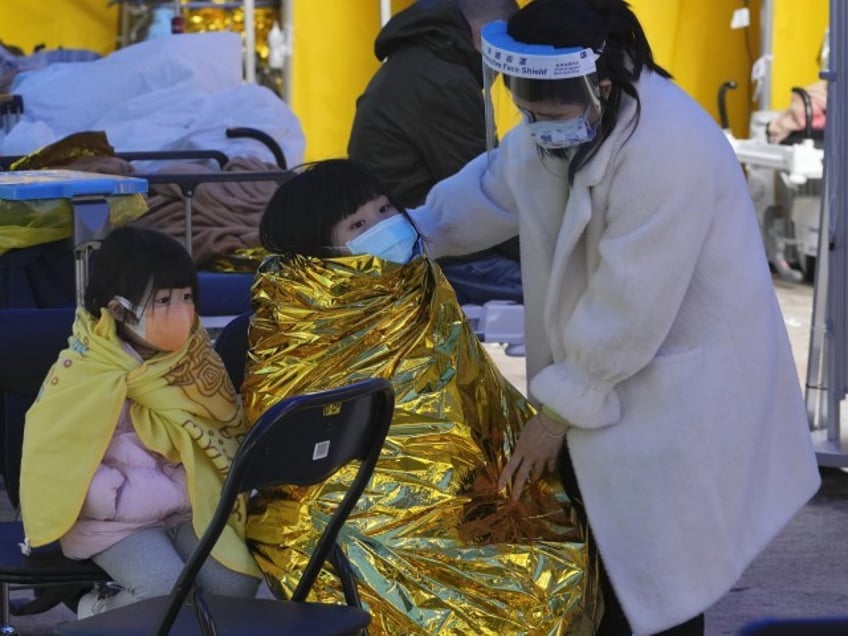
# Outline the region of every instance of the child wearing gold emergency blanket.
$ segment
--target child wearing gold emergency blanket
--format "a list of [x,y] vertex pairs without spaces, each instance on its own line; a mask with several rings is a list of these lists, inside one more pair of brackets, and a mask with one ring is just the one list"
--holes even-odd
[[[559,484],[552,479],[536,481],[514,502],[496,484],[522,425],[534,412],[523,396],[502,377],[471,330],[453,291],[435,263],[421,256],[417,231],[372,175],[348,160],[332,160],[310,165],[281,186],[268,205],[260,228],[263,245],[275,254],[262,264],[252,290],[255,315],[249,330],[250,352],[242,393],[249,422],[283,396],[343,385],[370,376],[390,379],[397,395],[392,426],[371,482],[339,538],[352,564],[364,604],[373,616],[370,634],[592,634],[600,612],[594,559],[590,556],[584,527],[579,526]],[[331,505],[346,490],[351,474],[342,470],[321,486],[280,489],[263,493],[252,502],[248,520],[248,544],[276,594],[289,596]],[[317,596],[342,600],[341,589],[333,575],[324,573]]]

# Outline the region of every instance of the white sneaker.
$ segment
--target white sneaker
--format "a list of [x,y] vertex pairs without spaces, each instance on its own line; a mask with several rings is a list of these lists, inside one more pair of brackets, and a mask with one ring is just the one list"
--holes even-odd
[[77,608],[77,618],[80,620],[101,613],[107,609],[107,601],[120,592],[122,588],[116,584],[111,582],[95,584],[94,588],[80,597]]
[[100,591],[95,587],[95,588],[81,596],[78,602],[77,615],[78,621],[94,615],[95,611],[94,610],[95,605],[100,598]]

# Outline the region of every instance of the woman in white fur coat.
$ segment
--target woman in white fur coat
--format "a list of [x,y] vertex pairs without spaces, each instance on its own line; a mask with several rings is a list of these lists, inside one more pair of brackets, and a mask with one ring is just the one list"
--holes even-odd
[[[557,465],[574,500],[584,506],[607,576],[603,584],[607,611],[598,634],[704,634],[704,611],[728,591],[752,561],[818,489],[820,481],[792,353],[767,266],[756,218],[740,166],[717,124],[656,65],[638,20],[623,0],[534,0],[508,22],[484,30],[483,52],[486,65],[501,72],[526,121],[505,135],[499,148],[470,162],[462,171],[434,186],[424,206],[413,212],[434,256],[455,255],[485,248],[518,234],[521,242],[529,393],[542,412],[527,422],[515,454],[500,480],[518,493],[526,481]],[[539,63],[533,77],[569,68],[569,56],[589,51],[596,64],[578,79],[591,89],[585,102],[556,99],[556,79],[521,80],[516,70],[500,64],[513,53],[526,64]],[[572,80],[563,93],[576,94]]]

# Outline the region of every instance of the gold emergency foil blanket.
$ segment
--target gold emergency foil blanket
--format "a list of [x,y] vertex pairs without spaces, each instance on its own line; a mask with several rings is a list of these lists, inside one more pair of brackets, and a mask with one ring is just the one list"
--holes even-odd
[[[186,18],[185,32],[192,33],[220,31],[244,33],[244,9],[230,6],[217,7],[208,4],[201,8],[182,8],[181,12]],[[279,12],[273,7],[280,2],[265,0],[254,0],[254,22],[256,53],[261,60],[267,60],[269,53],[268,36],[275,21],[282,22]],[[224,5],[223,0],[219,0],[217,4]]]
[[260,265],[270,254],[263,247],[249,247],[247,248],[237,248],[226,254],[220,254],[214,257],[205,267],[211,271],[222,272],[230,272],[255,273]]
[[[450,286],[437,266],[423,257],[403,267],[365,255],[324,260],[300,257],[287,261],[274,256],[262,264],[253,287],[255,317],[250,328],[251,349],[243,392],[249,422],[283,396],[343,385],[367,377],[387,377],[396,389],[396,404],[392,425],[373,479],[339,537],[357,576],[361,598],[373,617],[370,634],[593,634],[601,610],[595,560],[590,555],[584,526],[579,526],[560,485],[552,480],[535,484],[515,503],[495,485],[521,426],[533,409],[502,376],[473,333]],[[349,485],[353,470],[343,470],[318,487],[277,489],[253,499],[246,534],[261,568],[276,594],[289,597],[331,508]],[[324,571],[316,587],[317,598],[343,600],[336,576]]]

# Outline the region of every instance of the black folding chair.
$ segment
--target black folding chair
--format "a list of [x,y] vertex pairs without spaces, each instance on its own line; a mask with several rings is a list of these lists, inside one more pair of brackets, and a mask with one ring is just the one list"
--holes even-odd
[[[228,374],[237,392],[239,391],[244,378],[249,344],[248,331],[253,312],[247,311],[237,316],[223,327],[215,340],[214,344],[216,351],[223,361]],[[344,594],[347,604],[356,607],[361,607],[355,576],[349,561],[343,551],[337,546],[330,556],[332,564],[341,580]]]
[[[170,595],[141,601],[79,621],[58,626],[55,633],[67,636],[119,636],[244,634],[254,636],[265,634],[307,634],[311,636],[359,633],[368,626],[370,615],[361,608],[345,605],[310,602],[305,600],[323,566],[338,553],[337,535],[370,479],[380,453],[392,417],[394,397],[390,383],[381,379],[370,379],[348,386],[284,399],[267,410],[255,423],[240,446],[222,490],[221,497],[211,522],[185,566]],[[287,484],[304,485],[319,483],[353,460],[361,462],[356,476],[320,536],[290,601],[204,596],[193,582],[224,527],[237,495],[255,489]]]
[[223,361],[228,374],[237,392],[239,391],[244,378],[245,369],[248,347],[248,329],[252,311],[248,311],[240,314],[224,326],[215,339],[215,349]]
[[[17,508],[21,451],[25,413],[34,399],[50,367],[56,360],[60,351],[66,347],[73,320],[74,309],[0,309],[0,422],[3,444],[3,475],[6,492],[13,507]],[[16,634],[9,614],[24,615],[45,612],[61,602],[73,602],[84,587],[93,582],[109,580],[107,574],[90,560],[72,560],[64,557],[57,542],[34,550],[28,555],[22,554],[18,544],[24,541],[23,527],[19,521],[0,522],[0,634]],[[35,599],[10,606],[10,590],[14,588],[35,588]]]

